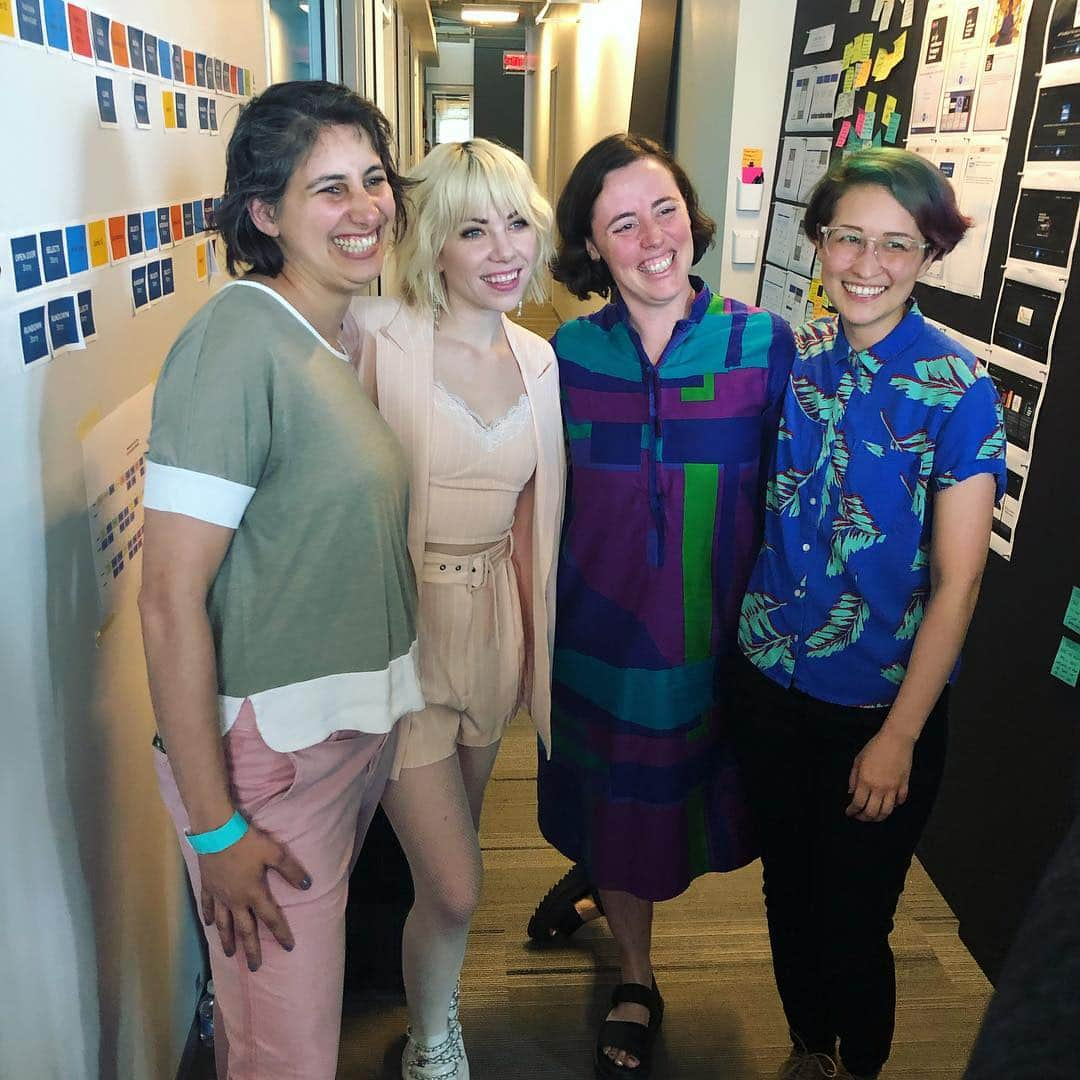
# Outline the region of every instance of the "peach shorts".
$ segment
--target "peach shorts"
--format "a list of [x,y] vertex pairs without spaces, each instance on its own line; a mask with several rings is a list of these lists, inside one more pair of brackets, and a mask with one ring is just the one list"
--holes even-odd
[[520,600],[511,558],[512,542],[509,536],[484,551],[464,556],[427,551],[422,569],[418,621],[420,676],[426,707],[398,721],[398,746],[391,777],[396,779],[402,768],[414,768],[440,761],[455,754],[458,745],[482,747],[497,743],[520,705],[525,648]]

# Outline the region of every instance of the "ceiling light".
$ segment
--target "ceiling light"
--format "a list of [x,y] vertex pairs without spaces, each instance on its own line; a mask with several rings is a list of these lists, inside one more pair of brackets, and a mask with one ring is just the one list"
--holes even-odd
[[298,0],[298,7],[301,12],[305,14],[308,14],[310,10],[310,5],[309,0]]
[[508,25],[518,22],[520,12],[516,9],[499,8],[488,8],[472,6],[461,8],[461,17],[464,22],[476,23]]

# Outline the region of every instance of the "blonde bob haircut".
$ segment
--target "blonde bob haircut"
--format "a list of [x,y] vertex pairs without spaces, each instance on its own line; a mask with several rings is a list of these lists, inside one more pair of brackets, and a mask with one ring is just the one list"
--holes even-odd
[[408,203],[409,226],[396,251],[397,289],[408,305],[431,312],[449,311],[445,284],[437,265],[446,240],[467,218],[484,216],[489,202],[501,215],[516,211],[537,235],[537,257],[525,293],[526,299],[541,304],[546,298],[547,267],[554,251],[552,209],[539,191],[524,160],[508,148],[482,138],[436,145],[409,176]]

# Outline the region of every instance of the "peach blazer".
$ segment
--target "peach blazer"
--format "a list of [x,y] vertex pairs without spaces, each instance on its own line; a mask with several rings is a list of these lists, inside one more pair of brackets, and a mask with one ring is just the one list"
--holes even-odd
[[[554,647],[556,560],[562,524],[566,468],[557,365],[552,348],[545,340],[504,318],[504,328],[531,405],[538,461],[533,478],[519,496],[513,529],[513,561],[521,599],[526,646],[523,700],[550,757],[551,667]],[[432,318],[395,299],[362,297],[354,300],[344,322],[342,340],[357,367],[359,377],[403,446],[411,468],[408,546],[418,581],[423,561],[428,520],[429,451],[434,395],[434,328]]]

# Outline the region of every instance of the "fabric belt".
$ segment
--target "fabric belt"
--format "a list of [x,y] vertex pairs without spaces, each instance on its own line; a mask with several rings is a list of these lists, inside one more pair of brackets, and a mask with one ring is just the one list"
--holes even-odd
[[[425,551],[421,578],[425,583],[462,585],[474,592],[491,585],[493,572],[513,554],[513,536],[509,533],[489,548],[467,554],[452,554],[435,551]],[[491,591],[494,630],[496,650],[500,648],[500,634],[498,604],[494,586]]]

